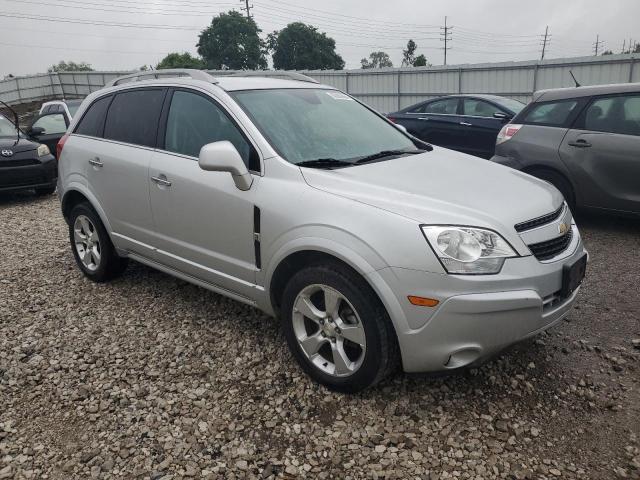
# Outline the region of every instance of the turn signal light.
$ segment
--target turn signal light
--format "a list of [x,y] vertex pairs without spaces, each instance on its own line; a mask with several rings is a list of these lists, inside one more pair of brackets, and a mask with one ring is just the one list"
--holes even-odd
[[407,298],[412,305],[428,307],[434,307],[438,305],[439,301],[435,299],[427,298],[416,296],[408,296]]

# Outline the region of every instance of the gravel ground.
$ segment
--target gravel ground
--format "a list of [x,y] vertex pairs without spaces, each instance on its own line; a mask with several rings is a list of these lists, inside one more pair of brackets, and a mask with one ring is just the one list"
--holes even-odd
[[121,279],[105,286],[86,281],[74,264],[57,199],[18,194],[0,196],[0,479],[138,478],[143,479],[213,478],[364,478],[409,479],[640,478],[640,344],[640,260],[640,221],[586,217],[579,219],[592,259],[579,302],[566,321],[547,334],[517,346],[480,368],[442,377],[399,375],[358,396],[336,395],[312,383],[294,363],[286,347],[278,322],[251,308],[134,263]]

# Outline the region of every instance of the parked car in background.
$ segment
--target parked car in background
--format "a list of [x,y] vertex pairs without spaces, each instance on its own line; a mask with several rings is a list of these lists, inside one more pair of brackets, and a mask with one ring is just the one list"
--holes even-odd
[[513,119],[512,123],[504,126],[497,140],[496,153],[492,160],[528,173],[553,184],[572,206],[606,210],[614,212],[640,214],[640,83],[556,89],[537,92],[532,102]]
[[260,78],[214,77],[202,71],[164,70],[162,79],[142,72],[116,80],[112,85],[89,95],[60,144],[59,194],[69,230],[70,246],[80,270],[93,281],[104,282],[122,273],[129,258],[281,317],[285,336],[294,357],[313,379],[336,390],[353,393],[381,381],[400,361],[407,372],[452,370],[480,362],[509,345],[550,328],[572,310],[588,259],[577,227],[560,193],[547,183],[507,168],[424,143],[393,127],[386,119],[345,93],[315,82]]
[[43,103],[40,109],[39,114],[58,113],[64,113],[70,121],[75,114],[82,103],[82,99],[77,99],[75,100],[57,100]]
[[424,141],[440,146],[488,159],[494,154],[496,138],[502,127],[524,108],[525,104],[511,98],[489,95],[456,95],[435,98],[387,115],[390,120],[405,127],[409,133]]
[[35,118],[26,130],[26,134],[35,141],[47,145],[54,156],[57,156],[57,144],[66,132],[71,120],[65,112],[53,112],[42,114]]
[[0,112],[0,191],[11,191],[33,189],[39,195],[51,194],[55,191],[57,176],[57,163],[47,146],[33,141],[17,128],[18,117],[11,109],[7,107],[13,119],[8,118]]

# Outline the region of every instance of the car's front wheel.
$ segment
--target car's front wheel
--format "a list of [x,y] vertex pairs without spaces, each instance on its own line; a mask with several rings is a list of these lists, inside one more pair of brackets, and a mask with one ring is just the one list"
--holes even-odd
[[116,277],[122,273],[126,267],[127,259],[118,256],[106,230],[95,210],[88,203],[80,203],[71,210],[69,218],[69,233],[71,246],[77,265],[88,278],[96,282],[104,282]]
[[354,393],[376,384],[391,372],[397,364],[398,351],[397,342],[389,316],[373,290],[358,274],[339,263],[331,265],[319,265],[306,268],[296,273],[285,287],[282,305],[283,326],[290,350],[305,372],[318,382],[336,391]]

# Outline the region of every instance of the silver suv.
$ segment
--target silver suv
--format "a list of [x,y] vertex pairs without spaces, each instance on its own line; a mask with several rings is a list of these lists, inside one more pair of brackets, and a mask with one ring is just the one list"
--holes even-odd
[[290,350],[302,367],[315,380],[338,391],[355,392],[381,381],[400,361],[405,372],[439,371],[477,364],[507,346],[549,328],[570,312],[585,271],[587,256],[570,211],[559,192],[549,184],[517,171],[424,143],[406,134],[380,115],[341,91],[312,82],[267,78],[212,77],[201,71],[170,71],[155,79],[138,73],[88,96],[60,144],[59,192],[76,262],[86,276],[100,283],[122,273],[129,258],[280,317]]

